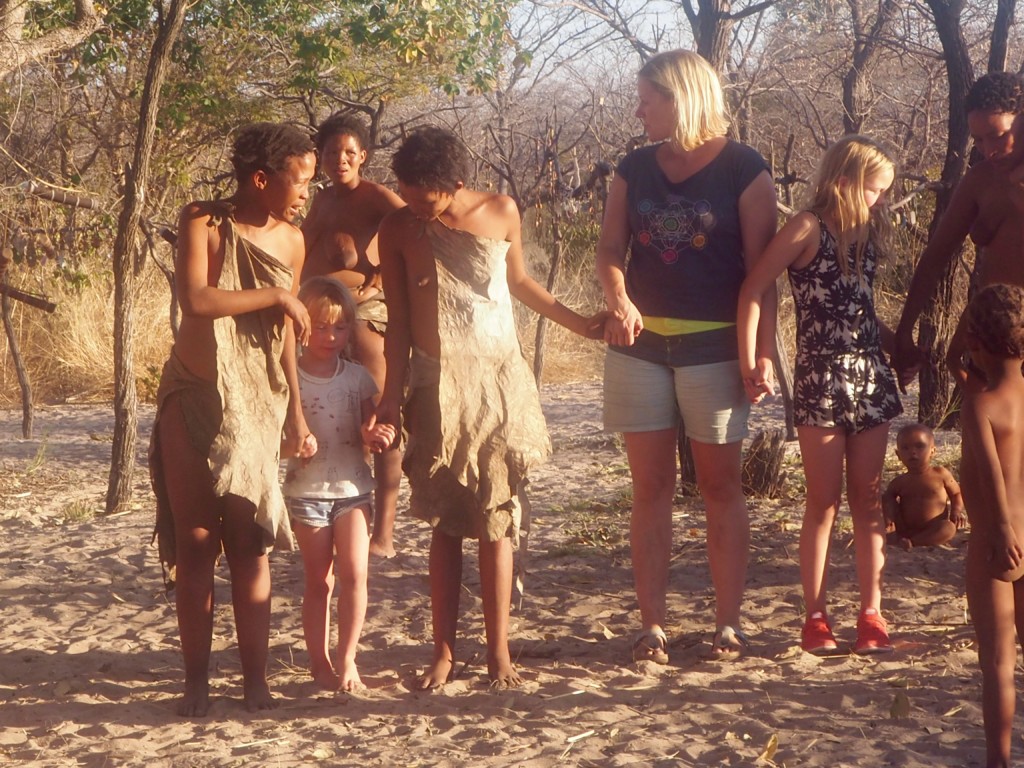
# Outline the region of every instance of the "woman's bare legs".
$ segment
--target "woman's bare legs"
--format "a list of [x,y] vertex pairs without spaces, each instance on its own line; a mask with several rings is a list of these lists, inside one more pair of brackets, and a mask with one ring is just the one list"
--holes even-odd
[[165,403],[159,426],[159,434],[162,468],[175,526],[176,544],[176,607],[185,668],[185,693],[178,706],[178,713],[184,716],[204,716],[209,708],[209,664],[212,640],[214,567],[222,545],[231,571],[231,590],[243,676],[245,704],[250,709],[266,709],[275,706],[265,677],[269,638],[270,595],[270,574],[268,560],[262,549],[262,531],[256,523],[252,504],[239,497],[215,497],[207,459],[192,446],[178,399],[173,396]]
[[678,429],[674,428],[647,432],[625,433],[624,440],[632,478],[633,500],[630,528],[630,544],[635,587],[644,631],[663,631],[666,618],[666,597],[672,541],[672,507],[677,481],[676,453]]
[[222,540],[231,575],[231,592],[243,677],[245,706],[251,711],[270,709],[276,707],[265,675],[269,650],[269,632],[271,608],[271,579],[268,556],[263,552],[263,531],[255,521],[255,508],[246,500],[229,496],[224,499],[224,512],[222,526]]
[[178,399],[172,395],[165,404],[158,427],[162,469],[174,523],[176,545],[175,588],[175,603],[185,671],[185,692],[177,707],[178,714],[187,717],[204,716],[209,708],[209,664],[212,640],[214,587],[214,567],[220,551],[221,502],[212,492],[212,479],[207,462],[192,446]]
[[716,626],[720,628],[728,626],[739,630],[741,607],[745,586],[749,553],[749,517],[741,482],[741,466],[742,442],[714,445],[690,440],[698,484],[706,510],[707,546],[710,569],[716,597]]

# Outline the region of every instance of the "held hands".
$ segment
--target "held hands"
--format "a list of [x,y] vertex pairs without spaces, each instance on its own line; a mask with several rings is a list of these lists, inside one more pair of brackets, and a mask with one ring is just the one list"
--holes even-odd
[[281,453],[282,457],[300,458],[306,460],[310,459],[316,454],[318,447],[315,436],[309,431],[303,418],[300,424],[291,419],[286,419],[284,426],[281,447]]
[[397,430],[393,424],[378,422],[377,413],[371,413],[368,419],[361,426],[361,433],[364,444],[374,453],[381,453],[392,445],[397,436]]
[[292,318],[296,340],[303,346],[307,346],[309,341],[311,329],[311,321],[306,307],[298,298],[286,290],[281,289],[280,303],[287,317]]
[[601,340],[605,338],[605,329],[606,323],[614,314],[608,310],[602,310],[584,319],[584,326],[580,335],[592,340]]
[[761,402],[765,397],[774,395],[774,367],[770,358],[758,357],[756,363],[756,367],[751,370],[742,372],[742,376],[745,393],[749,401],[754,404]]
[[925,356],[924,351],[916,345],[912,335],[897,334],[895,338],[894,351],[891,362],[896,375],[900,391],[905,395],[907,385],[911,383],[918,374],[922,366]]
[[632,302],[626,301],[621,307],[608,309],[608,315],[605,321],[603,331],[603,337],[607,344],[617,346],[631,346],[643,329],[643,323],[642,316]]
[[397,438],[401,431],[401,409],[397,400],[384,397],[378,404],[373,415],[367,422],[368,426],[374,424],[378,427],[387,427],[392,433],[388,442],[384,445],[384,449],[397,445]]

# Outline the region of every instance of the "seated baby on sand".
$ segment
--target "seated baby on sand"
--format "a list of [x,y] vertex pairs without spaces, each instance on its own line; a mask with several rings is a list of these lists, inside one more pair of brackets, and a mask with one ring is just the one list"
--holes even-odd
[[914,547],[945,544],[952,540],[957,530],[967,525],[963,501],[958,483],[950,471],[944,467],[930,464],[935,452],[934,434],[930,428],[922,424],[910,424],[899,430],[896,440],[896,454],[908,471],[892,480],[883,497],[883,506],[887,522],[895,528],[887,535],[888,543],[909,550]]

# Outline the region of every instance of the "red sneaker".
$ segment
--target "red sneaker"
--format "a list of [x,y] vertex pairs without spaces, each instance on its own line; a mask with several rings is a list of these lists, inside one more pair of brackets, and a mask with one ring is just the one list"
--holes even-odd
[[857,640],[852,651],[856,654],[861,655],[888,653],[894,650],[888,635],[886,622],[877,609],[871,608],[864,610],[859,616],[857,626]]
[[816,655],[829,655],[837,651],[837,643],[825,615],[820,612],[815,612],[808,617],[803,627],[802,632],[801,648],[806,652]]

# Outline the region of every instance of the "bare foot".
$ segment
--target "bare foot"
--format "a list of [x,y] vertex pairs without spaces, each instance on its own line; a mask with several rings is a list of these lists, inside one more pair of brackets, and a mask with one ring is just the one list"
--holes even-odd
[[258,711],[274,709],[278,706],[277,702],[273,697],[265,680],[262,680],[256,683],[250,685],[247,681],[244,685],[244,700],[247,711]]
[[312,667],[311,674],[314,681],[321,689],[328,691],[336,691],[340,689],[341,685],[341,680],[333,668],[329,665],[325,667]]
[[204,717],[208,712],[210,704],[209,699],[209,682],[205,680],[199,683],[192,683],[186,682],[184,695],[178,703],[176,711],[179,716],[186,717]]
[[369,551],[371,555],[388,559],[395,557],[396,551],[391,540],[382,541],[375,538],[371,538],[369,546]]
[[445,684],[448,680],[454,665],[453,659],[437,659],[433,663],[430,669],[417,680],[417,690],[428,690],[433,689]]
[[341,673],[339,677],[340,690],[350,692],[364,689],[365,687],[360,678],[355,661],[343,663]]
[[498,689],[508,689],[520,687],[525,681],[519,675],[509,658],[488,661],[488,674],[490,681],[490,687]]

